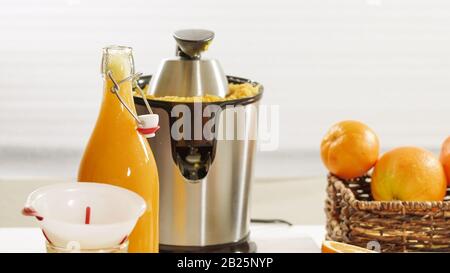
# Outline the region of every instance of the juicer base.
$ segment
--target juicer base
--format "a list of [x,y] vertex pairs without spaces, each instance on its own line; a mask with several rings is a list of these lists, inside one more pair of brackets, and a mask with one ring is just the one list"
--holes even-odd
[[255,243],[249,240],[249,236],[246,236],[241,240],[237,242],[217,245],[201,246],[184,246],[166,245],[160,244],[159,249],[160,253],[256,253],[257,248]]

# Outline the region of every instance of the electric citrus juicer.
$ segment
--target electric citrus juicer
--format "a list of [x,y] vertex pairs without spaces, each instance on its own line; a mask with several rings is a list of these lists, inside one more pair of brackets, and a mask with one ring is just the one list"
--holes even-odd
[[[249,80],[237,77],[225,76],[217,60],[201,58],[201,53],[207,50],[214,36],[213,32],[206,30],[179,30],[174,35],[177,45],[175,58],[163,60],[155,76],[144,76],[139,79],[138,86],[152,96],[149,101],[154,112],[159,115],[161,128],[156,136],[148,140],[156,158],[158,168],[160,185],[160,250],[171,252],[253,252],[257,247],[249,240],[249,200],[253,169],[253,160],[256,147],[257,115],[258,103],[262,95],[262,86]],[[182,97],[214,96],[224,98],[228,94],[228,83],[249,83],[259,87],[259,93],[254,96],[233,100],[222,100],[214,102],[202,102],[198,100],[191,102],[158,100],[157,97],[175,96]],[[140,96],[135,96],[137,113],[146,113],[145,101]],[[233,131],[231,138],[221,138],[223,131]],[[239,113],[245,113],[244,119],[239,119]]]

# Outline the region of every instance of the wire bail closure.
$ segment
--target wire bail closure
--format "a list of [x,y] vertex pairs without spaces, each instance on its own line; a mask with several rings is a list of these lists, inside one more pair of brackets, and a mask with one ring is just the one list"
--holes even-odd
[[[158,115],[154,114],[148,102],[144,92],[140,87],[136,81],[142,76],[142,73],[136,73],[125,78],[119,81],[115,79],[111,70],[110,69],[107,73],[108,78],[112,81],[113,85],[110,90],[118,98],[120,102],[132,116],[138,124],[138,132],[142,134],[147,138],[155,136],[155,132],[160,128],[158,124],[159,120]],[[143,99],[149,114],[137,116],[132,110],[126,103],[123,99],[119,93],[121,84],[130,80],[132,83],[138,90]],[[147,125],[152,124],[151,127]]]

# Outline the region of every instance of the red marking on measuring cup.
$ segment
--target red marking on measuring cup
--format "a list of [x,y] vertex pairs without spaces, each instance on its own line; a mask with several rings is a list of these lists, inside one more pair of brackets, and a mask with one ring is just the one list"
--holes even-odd
[[26,216],[32,216],[37,217],[35,218],[39,221],[42,221],[44,219],[43,217],[39,215],[37,211],[31,207],[24,207],[22,210],[22,214]]
[[43,229],[42,228],[42,232],[44,236],[48,242],[48,243],[52,244],[52,243]]
[[123,244],[128,238],[128,235],[127,235],[120,241],[119,245]]
[[85,220],[85,224],[88,224],[86,225],[90,224],[91,213],[91,209],[88,205],[86,208]]

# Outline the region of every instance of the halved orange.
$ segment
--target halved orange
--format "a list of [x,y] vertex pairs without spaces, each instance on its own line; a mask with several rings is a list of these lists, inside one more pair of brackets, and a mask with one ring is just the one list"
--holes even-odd
[[325,240],[322,245],[322,253],[377,253],[377,252],[360,247],[348,244],[332,241]]

